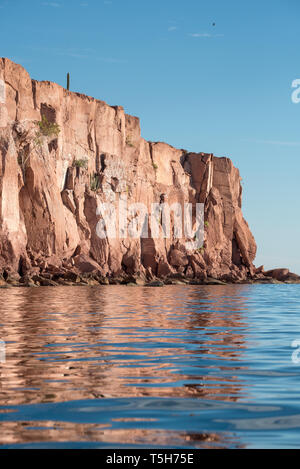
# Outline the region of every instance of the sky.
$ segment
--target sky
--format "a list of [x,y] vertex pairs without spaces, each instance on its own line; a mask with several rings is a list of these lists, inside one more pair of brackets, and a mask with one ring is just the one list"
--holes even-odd
[[243,213],[255,237],[258,247],[255,265],[265,264],[265,268],[286,267],[300,274],[300,133],[300,103],[292,102],[293,82],[300,78],[300,2],[295,0],[88,0],[0,0],[0,56],[8,58],[24,66],[34,79],[53,81],[65,87],[67,71],[71,77],[71,90],[89,95],[105,101],[111,105],[122,105],[127,113],[140,117],[143,138],[153,141],[164,141],[176,147],[198,152],[207,152],[229,157],[239,169],[243,180]]

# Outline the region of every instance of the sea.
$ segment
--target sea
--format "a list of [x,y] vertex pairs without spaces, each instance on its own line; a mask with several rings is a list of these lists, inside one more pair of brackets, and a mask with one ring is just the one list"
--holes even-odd
[[99,286],[14,288],[0,289],[0,448],[181,448],[206,449],[229,448],[300,448],[300,285],[277,285],[211,285],[205,286],[173,285],[158,288],[130,286]]

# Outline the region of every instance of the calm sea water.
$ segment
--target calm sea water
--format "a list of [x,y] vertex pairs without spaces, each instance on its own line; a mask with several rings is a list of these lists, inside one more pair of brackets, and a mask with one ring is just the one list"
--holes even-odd
[[0,339],[5,342],[6,361],[0,364],[0,443],[2,448],[129,448],[137,447],[202,448],[300,448],[300,364],[292,361],[292,342],[300,338],[300,285],[232,285],[226,286],[170,286],[162,288],[149,288],[118,286],[82,287],[65,287],[0,290]]

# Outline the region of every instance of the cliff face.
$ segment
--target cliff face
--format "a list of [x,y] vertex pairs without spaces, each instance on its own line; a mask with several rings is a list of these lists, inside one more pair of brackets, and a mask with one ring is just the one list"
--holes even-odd
[[[96,272],[103,277],[140,276],[144,278],[184,277],[204,280],[207,276],[227,280],[242,280],[254,274],[253,262],[256,252],[256,243],[241,212],[241,189],[239,172],[228,158],[218,158],[211,154],[191,153],[176,149],[164,143],[147,142],[141,136],[139,119],[126,114],[121,106],[112,107],[101,101],[68,91],[54,83],[33,81],[23,68],[7,59],[0,59],[0,273],[9,274],[18,273],[22,276],[41,275],[46,272]],[[203,250],[186,251],[186,238],[175,239],[173,229],[169,238],[158,237],[140,238],[98,238],[96,227],[100,218],[96,207],[102,202],[116,202],[128,198],[128,203],[143,203],[149,208],[154,203],[205,203],[205,234]],[[44,118],[51,124],[58,123],[60,134],[38,137],[38,124]]]

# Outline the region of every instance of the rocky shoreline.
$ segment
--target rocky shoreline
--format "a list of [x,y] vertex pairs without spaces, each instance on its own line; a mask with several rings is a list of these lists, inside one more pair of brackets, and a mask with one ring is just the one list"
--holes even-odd
[[180,274],[177,274],[171,277],[162,278],[148,277],[137,275],[114,277],[103,277],[100,272],[93,272],[81,274],[75,270],[68,270],[52,272],[47,272],[30,276],[26,275],[22,277],[18,274],[6,274],[0,276],[0,288],[25,287],[37,287],[80,286],[120,285],[134,286],[161,287],[165,285],[219,285],[242,284],[300,284],[300,276],[290,272],[286,269],[276,269],[271,271],[265,272],[260,268],[258,273],[245,279],[236,280],[230,279],[223,280],[210,277],[200,278],[187,278]]

